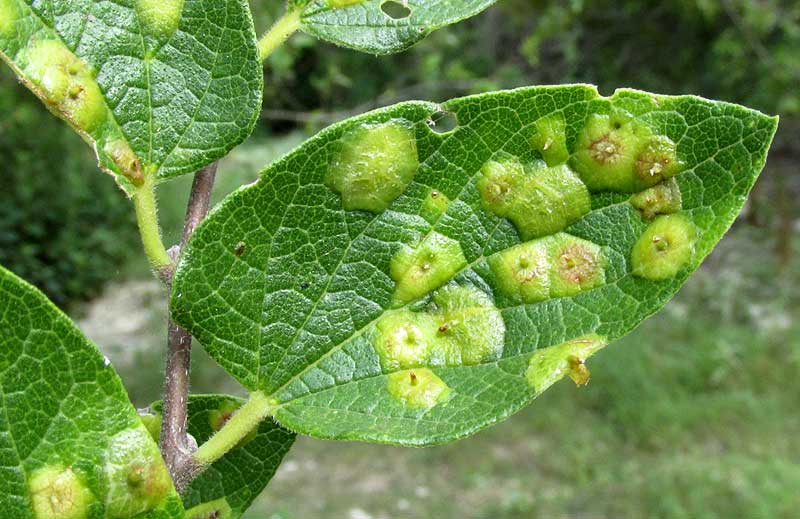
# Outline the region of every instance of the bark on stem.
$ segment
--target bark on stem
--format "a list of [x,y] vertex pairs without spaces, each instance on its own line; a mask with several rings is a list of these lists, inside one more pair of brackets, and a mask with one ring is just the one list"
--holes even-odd
[[[163,403],[163,416],[160,441],[162,455],[178,492],[181,492],[201,469],[193,459],[193,455],[197,448],[196,442],[187,434],[187,415],[192,337],[189,332],[178,325],[170,318],[168,326],[168,347],[165,374],[165,383]],[[179,246],[170,250],[175,262],[194,231],[208,213],[217,164],[214,163],[196,172],[188,203],[181,242]],[[169,287],[173,272],[170,272],[167,281]]]

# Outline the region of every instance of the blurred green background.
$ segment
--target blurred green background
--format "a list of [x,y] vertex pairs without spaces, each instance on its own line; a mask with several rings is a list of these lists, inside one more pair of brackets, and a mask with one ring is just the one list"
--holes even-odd
[[[358,112],[408,99],[441,100],[455,96],[523,85],[581,82],[596,83],[605,95],[622,85],[667,94],[691,93],[745,104],[783,118],[767,165],[741,218],[700,270],[662,312],[591,361],[592,382],[584,389],[562,381],[519,415],[468,440],[446,446],[415,450],[299,439],[270,487],[247,515],[248,519],[510,518],[797,518],[800,508],[800,202],[800,2],[771,0],[667,0],[659,1],[503,0],[480,16],[435,33],[406,53],[382,58],[339,49],[299,34],[272,56],[265,71],[266,89],[263,117],[253,137],[221,163],[215,199],[254,179],[262,168],[325,125]],[[0,179],[0,262],[38,285],[73,315],[113,361],[140,407],[159,398],[166,322],[165,295],[151,277],[140,248],[130,206],[111,179],[97,172],[89,150],[67,127],[53,118],[4,68],[0,74]],[[191,178],[166,183],[159,191],[161,217],[168,243],[177,242]],[[193,391],[242,391],[198,347],[194,351]],[[259,33],[280,13],[279,3],[252,1]]]

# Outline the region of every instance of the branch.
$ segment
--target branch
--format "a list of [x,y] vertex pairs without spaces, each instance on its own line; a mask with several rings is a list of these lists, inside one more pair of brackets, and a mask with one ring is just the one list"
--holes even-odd
[[276,403],[269,398],[261,390],[251,393],[249,400],[227,421],[223,427],[196,451],[193,458],[203,466],[208,466],[223,456],[232,449],[253,430],[257,429],[259,425],[265,418],[273,413]]
[[[163,419],[160,440],[160,446],[162,454],[178,492],[182,491],[201,469],[193,459],[197,446],[195,441],[187,432],[187,415],[192,337],[188,331],[178,325],[170,318],[168,326],[168,348],[165,373],[165,383],[163,403]],[[217,167],[216,162],[198,171],[195,175],[188,203],[181,242],[179,246],[170,250],[175,261],[197,227],[208,213]],[[166,283],[170,283],[175,270],[171,270],[166,277]]]

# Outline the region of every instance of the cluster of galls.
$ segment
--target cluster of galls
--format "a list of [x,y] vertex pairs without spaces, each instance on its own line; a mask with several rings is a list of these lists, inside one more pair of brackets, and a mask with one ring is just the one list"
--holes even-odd
[[[140,427],[121,431],[110,440],[106,456],[106,462],[102,469],[102,474],[88,474],[84,468],[56,463],[41,467],[31,473],[28,482],[34,516],[38,519],[86,519],[100,512],[104,513],[103,517],[111,519],[127,519],[157,508],[167,499],[173,488],[172,482],[158,449],[145,428]],[[105,482],[99,485],[89,483],[99,479]]]
[[576,294],[602,285],[605,281],[605,260],[600,247],[593,243],[564,233],[557,234],[523,243],[492,256],[488,260],[496,279],[497,286],[505,295],[518,302],[525,303],[535,303],[551,298],[572,296]]
[[656,134],[646,125],[622,110],[614,110],[609,114],[595,114],[589,117],[585,127],[578,137],[575,150],[569,162],[591,191],[611,191],[633,193],[641,191],[674,176],[683,170],[684,165],[678,160],[676,146],[668,137]]

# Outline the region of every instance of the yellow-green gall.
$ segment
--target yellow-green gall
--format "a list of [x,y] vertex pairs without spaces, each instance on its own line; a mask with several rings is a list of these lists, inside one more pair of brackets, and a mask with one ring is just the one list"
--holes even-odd
[[145,427],[140,427],[119,432],[109,442],[106,466],[106,473],[108,493],[106,499],[106,517],[113,519],[126,519],[154,509],[160,505],[172,491],[172,482],[158,448]]
[[484,208],[499,216],[508,218],[516,227],[522,238],[526,240],[559,232],[589,212],[591,204],[588,190],[575,173],[565,164],[549,168],[541,162],[523,166],[515,157],[505,157],[499,161],[489,161],[483,166],[478,182],[478,188]]
[[433,332],[434,326],[431,317],[426,314],[404,310],[388,314],[379,320],[376,326],[375,347],[381,359],[381,364],[385,370],[394,370],[425,366],[429,363],[436,338]]
[[567,148],[565,131],[566,127],[564,116],[560,113],[547,116],[536,121],[534,128],[535,132],[530,139],[531,146],[536,150],[541,153],[543,159],[549,166],[553,166],[565,163],[569,157],[569,152]]
[[557,345],[537,350],[531,357],[525,375],[529,385],[533,388],[538,395],[566,375],[570,376],[577,385],[585,385],[589,379],[589,372],[585,365],[586,360],[597,351],[606,346],[608,340],[595,334],[591,334]]
[[659,184],[634,195],[631,197],[630,201],[633,206],[642,212],[643,217],[648,220],[652,220],[656,215],[676,213],[682,209],[682,198],[679,186],[673,177]]
[[450,201],[448,197],[438,190],[431,190],[424,199],[420,209],[420,215],[431,223],[435,223],[448,208]]
[[505,155],[495,160],[490,160],[483,165],[477,183],[478,190],[480,194],[483,207],[501,217],[506,217],[513,208],[518,195],[518,191],[525,181],[526,176],[523,166],[517,158],[509,155]]
[[387,378],[387,391],[406,408],[431,408],[447,400],[451,392],[447,384],[432,371],[426,368],[417,368],[391,373]]
[[177,29],[180,21],[184,3],[184,0],[136,0],[136,9],[143,31],[147,34],[161,38],[167,37],[173,34]]
[[680,173],[684,168],[684,164],[678,160],[675,143],[665,136],[657,135],[647,140],[636,155],[635,170],[640,181],[639,186],[644,187],[653,186]]
[[24,56],[21,61],[25,62],[23,72],[40,90],[45,100],[51,104],[61,104],[65,99],[73,77],[85,75],[85,66],[62,42],[52,39],[38,40],[20,53]]
[[96,130],[105,122],[108,112],[103,95],[96,81],[90,76],[76,77],[71,81],[65,98],[61,106],[62,111],[67,119],[78,128],[90,134]]
[[392,120],[386,123],[364,125],[351,130],[342,137],[338,143],[339,148],[332,158],[326,180],[326,185],[341,195],[343,207],[347,210],[364,210],[377,213],[386,209],[407,187],[414,177],[419,166],[415,136],[411,125],[404,120]]
[[657,217],[645,230],[634,246],[631,255],[632,269],[634,275],[652,280],[662,280],[671,278],[678,274],[691,260],[694,254],[696,232],[693,223],[680,214],[672,214]]
[[20,16],[20,10],[16,0],[0,0],[0,37],[10,37],[14,35],[16,24]]
[[35,519],[87,519],[90,504],[95,500],[82,477],[71,468],[60,465],[49,465],[36,470],[28,477],[28,483]]
[[437,309],[432,315],[435,326],[435,339],[432,355],[434,364],[439,365],[442,361],[446,366],[472,365],[499,358],[504,347],[505,324],[501,314],[487,294],[471,286],[446,286],[434,294],[433,302]]
[[605,260],[600,247],[593,243],[564,233],[560,233],[550,238],[547,244],[551,260],[550,293],[551,297],[566,297],[575,295],[583,291],[595,288],[605,283]]
[[374,338],[374,346],[381,360],[382,367],[386,370],[406,369],[425,366],[456,366],[477,364],[487,360],[499,358],[504,346],[505,324],[501,314],[487,294],[471,286],[447,286],[433,293],[431,310],[427,313],[404,310],[389,313],[377,322]]
[[105,100],[92,72],[82,60],[76,56],[60,41],[50,39],[37,41],[24,51],[24,73],[36,85],[40,94],[52,110],[81,131],[91,134],[105,122],[108,112]]
[[588,213],[591,207],[589,192],[586,187],[572,170],[566,164],[554,167],[542,167],[530,166],[527,170],[531,173],[519,191],[513,208],[507,216],[515,225],[524,240],[545,236],[561,231]]
[[490,257],[488,261],[495,275],[500,290],[515,301],[523,303],[532,303],[547,300],[550,296],[550,260],[545,240],[535,240],[513,247]]
[[621,111],[614,111],[611,115],[597,114],[591,115],[578,137],[575,150],[570,163],[591,191],[605,191],[635,192],[642,188],[641,180],[634,170],[642,145],[650,139],[652,132],[629,114]]
[[528,304],[552,298],[573,296],[583,291],[595,288],[605,283],[605,259],[601,247],[589,241],[564,233],[558,233],[550,236],[530,241],[506,250],[492,256],[488,259],[500,291],[517,302]]
[[459,242],[436,232],[431,232],[420,242],[415,247],[403,246],[391,260],[390,269],[390,274],[396,285],[394,296],[395,304],[405,304],[423,296],[443,285],[462,269],[467,263]]
[[194,507],[186,511],[185,519],[231,519],[233,516],[233,511],[225,498],[220,498],[220,499],[202,504]]
[[123,139],[115,139],[106,143],[103,150],[119,170],[118,172],[129,179],[135,185],[141,185],[144,181],[144,177],[142,165],[139,158],[130,146],[127,140]]

